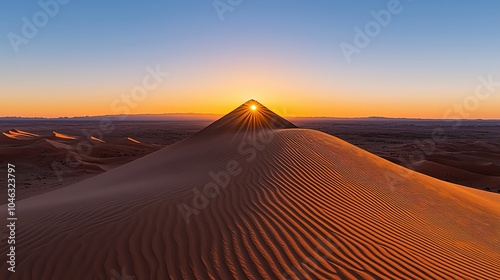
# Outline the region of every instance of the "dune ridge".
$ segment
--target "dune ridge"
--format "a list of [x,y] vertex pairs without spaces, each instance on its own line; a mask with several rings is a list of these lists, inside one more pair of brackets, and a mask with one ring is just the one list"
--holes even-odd
[[141,142],[137,140],[130,137],[127,137],[127,141],[128,140],[132,142],[137,144],[141,144]]
[[39,137],[39,135],[16,129],[14,129],[1,133],[5,136],[13,139],[24,140],[29,140],[34,138]]
[[53,133],[56,138],[58,138],[70,140],[75,140],[78,139],[74,136],[67,135],[62,133],[59,133],[54,131]]
[[[40,133],[36,134],[27,132],[27,135],[39,135],[37,136],[26,136],[21,139],[17,136],[12,138],[5,135],[13,131],[17,133],[18,129],[9,129],[0,134],[0,165],[5,166],[9,163],[15,164],[18,168],[19,174],[17,178],[16,199],[21,199],[75,183],[96,175],[131,161],[151,152],[159,150],[161,146],[142,142],[138,144],[126,139],[112,139],[104,143],[92,140],[84,135],[78,136],[57,132],[59,130],[52,130],[48,133]],[[7,193],[7,180],[0,180],[0,193]]]
[[233,132],[248,134],[264,129],[298,128],[297,126],[270,110],[260,103],[252,99],[251,99],[216,121],[211,124],[196,134],[206,134],[235,133]]
[[107,142],[103,140],[93,136],[90,137],[91,140],[103,143],[105,143]]
[[[176,279],[242,279],[251,278],[274,279],[341,279],[360,278],[369,279],[470,278],[493,279],[499,275],[498,221],[500,200],[497,195],[442,182],[418,173],[393,191],[387,185],[383,170],[397,172],[400,167],[364,152],[338,139],[312,131],[284,130],[276,133],[276,139],[249,164],[241,174],[231,179],[231,183],[197,215],[192,215],[188,225],[177,207],[182,203],[193,204],[192,186],[203,186],[211,177],[189,179],[177,174],[191,174],[196,158],[179,162],[179,158],[193,148],[193,140],[162,151],[84,182],[56,191],[21,201],[18,206],[24,211],[19,223],[25,228],[18,242],[23,245],[18,254],[24,256],[16,275],[36,275],[43,279],[53,276],[81,275],[71,279],[88,279],[90,274],[97,279],[109,279],[110,272],[124,267],[139,279],[158,279],[170,277]],[[234,150],[225,152],[219,142],[232,143],[232,135],[210,144],[221,156],[200,167],[201,174],[208,174],[212,165],[222,169],[226,161],[233,158]],[[168,154],[175,154],[169,159],[142,168],[138,167]],[[150,178],[146,183],[130,174],[134,169]],[[70,255],[82,257],[81,262],[71,262]],[[241,156],[233,159],[243,163],[247,157]],[[371,181],[357,175],[362,171]]]
[[497,279],[500,275],[500,195],[444,182],[403,168],[337,138],[317,131],[297,128],[254,130],[255,134],[232,132],[234,128],[227,128],[224,133],[202,133],[100,175],[74,185],[20,201],[18,243],[20,260],[16,274],[6,274],[6,263],[0,265],[2,279],[110,279],[118,272],[139,279]]

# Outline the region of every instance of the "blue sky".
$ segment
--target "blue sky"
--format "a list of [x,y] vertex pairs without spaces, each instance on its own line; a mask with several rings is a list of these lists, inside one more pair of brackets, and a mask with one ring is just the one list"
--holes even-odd
[[[450,106],[461,101],[474,90],[478,76],[491,75],[500,79],[500,1],[465,1],[400,1],[402,12],[391,15],[391,21],[348,63],[339,46],[344,42],[353,44],[355,26],[363,29],[373,18],[371,11],[387,10],[388,1],[335,1],[245,0],[225,14],[222,22],[211,1],[178,0],[160,1],[93,1],[71,0],[65,5],[59,4],[59,11],[25,44],[20,45],[16,54],[7,34],[22,35],[23,17],[33,22],[33,15],[43,10],[37,1],[3,0],[0,5],[0,80],[3,103],[0,108],[7,115],[16,114],[13,108],[32,100],[19,114],[53,116],[77,114],[110,114],[109,102],[141,81],[146,65],[159,65],[171,74],[170,80],[162,85],[132,113],[189,112],[209,112],[220,113],[250,98],[257,98],[274,106],[285,104],[291,115],[315,115],[298,104],[303,104],[317,111],[316,115],[353,116],[378,115],[399,116],[403,113],[390,110],[394,107],[409,108],[408,117],[437,117]],[[499,92],[470,115],[480,117],[494,117],[494,105],[500,106]],[[72,110],[56,109],[65,105]],[[419,107],[425,112],[419,115]]]

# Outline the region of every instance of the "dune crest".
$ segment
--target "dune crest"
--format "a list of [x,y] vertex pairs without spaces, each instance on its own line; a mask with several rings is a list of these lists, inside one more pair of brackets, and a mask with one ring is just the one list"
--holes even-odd
[[135,143],[140,144],[141,144],[141,142],[130,137],[127,137],[127,141],[128,140]]
[[[227,128],[217,122],[207,128],[213,128],[130,163],[71,186],[20,201],[19,226],[24,234],[18,236],[18,254],[23,257],[16,273],[8,279],[28,279],[35,274],[39,279],[110,279],[115,271],[123,271],[136,279],[496,279],[500,275],[500,195],[448,183],[403,168],[335,137],[313,130],[292,128],[255,129],[238,118],[238,113]],[[0,264],[2,277],[6,276],[6,263]],[[253,124],[271,123],[268,118]],[[232,126],[237,118],[242,128]],[[249,130],[256,134],[248,138]],[[5,219],[5,213],[0,213],[0,218]]]
[[98,142],[105,143],[107,143],[105,141],[93,136],[91,136],[90,139]]
[[10,138],[14,139],[23,140],[29,140],[34,138],[39,137],[39,135],[16,129],[13,129],[6,132],[2,132],[3,135]]
[[73,140],[78,139],[76,137],[67,135],[65,134],[59,133],[54,131],[53,133],[56,138],[66,139],[71,140]]
[[229,132],[237,132],[250,133],[264,129],[298,128],[295,125],[273,112],[263,105],[254,100],[249,100],[243,104],[199,132],[198,134],[217,134]]

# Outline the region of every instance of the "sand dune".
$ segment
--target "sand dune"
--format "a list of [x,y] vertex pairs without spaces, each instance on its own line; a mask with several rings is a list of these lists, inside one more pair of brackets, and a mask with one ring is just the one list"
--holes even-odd
[[128,140],[134,143],[141,144],[141,142],[130,137],[127,137],[127,141]]
[[25,136],[38,137],[39,135],[32,133],[24,131],[18,129],[14,129],[10,131],[11,133],[12,134],[23,135]]
[[[104,142],[94,141],[82,136],[72,136],[54,131],[51,135],[28,136],[19,141],[18,137],[8,137],[4,134],[11,135],[9,131],[17,132],[19,130],[10,130],[0,135],[0,165],[6,166],[7,163],[15,163],[18,168],[17,186],[16,195],[17,199],[21,199],[57,188],[69,185],[96,175],[124,164],[159,149],[161,146],[146,144],[137,144],[128,140]],[[7,181],[3,179],[0,183],[0,192],[6,192]]]
[[435,178],[440,178],[447,181],[460,181],[467,185],[477,185],[488,186],[489,190],[500,190],[500,180],[499,176],[482,175],[455,167],[450,166],[427,160],[419,161],[415,166],[415,170]]
[[10,138],[14,139],[23,140],[32,139],[38,137],[39,135],[31,133],[16,129],[13,129],[6,132],[2,132],[2,134]]
[[425,158],[425,162],[414,166],[415,171],[421,172],[439,179],[448,181],[459,182],[464,185],[479,188],[483,188],[493,191],[500,192],[500,148],[498,144],[494,143],[487,143],[478,141],[473,143],[451,143],[443,147],[446,151],[437,151]]
[[107,143],[105,141],[93,136],[90,137],[91,140],[103,143]]
[[65,134],[59,133],[54,131],[53,133],[55,137],[63,139],[73,140],[78,139],[74,136],[70,136]]
[[249,133],[260,129],[267,128],[277,129],[284,128],[296,128],[296,126],[270,110],[266,107],[254,100],[250,100],[245,103],[213,123],[198,133],[199,134],[217,134],[229,132],[238,132]]
[[[337,137],[377,155],[400,165],[436,178],[457,184],[500,193],[500,169],[488,167],[500,166],[500,121],[474,120],[464,121],[458,130],[452,122],[444,120],[379,119],[375,118],[361,119],[329,119],[313,118],[311,119],[295,119],[296,123],[305,128],[316,129]],[[420,168],[415,162],[424,160],[435,163],[432,168]],[[442,139],[433,139],[432,132],[437,128],[442,129],[445,134]],[[471,173],[475,179],[471,181],[468,177]],[[486,170],[489,175],[483,175]],[[446,159],[446,162],[439,159]]]
[[[317,131],[293,128],[281,129],[282,124],[266,119],[267,126],[240,128],[240,122],[234,122],[235,127],[227,127],[217,124],[190,138],[100,175],[74,185],[20,201],[18,247],[19,262],[16,274],[7,274],[5,262],[0,265],[2,279],[111,279],[119,272],[141,279],[498,279],[500,275],[500,195],[477,190],[441,181],[403,168],[339,139]],[[238,119],[242,110],[231,112],[228,119]],[[267,113],[265,118],[274,118],[274,114]],[[0,213],[0,218],[5,220],[5,213]],[[7,250],[3,242],[0,250]]]

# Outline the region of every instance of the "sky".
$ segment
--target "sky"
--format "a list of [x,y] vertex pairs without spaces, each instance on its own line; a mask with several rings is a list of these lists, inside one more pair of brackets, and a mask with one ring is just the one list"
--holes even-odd
[[283,116],[367,117],[372,116],[421,118],[500,118],[500,0],[459,1],[443,0],[363,0],[221,0],[213,1],[191,0],[136,1],[56,0],[3,0],[0,4],[0,116],[49,117],[119,114],[202,113],[226,113],[250,99],[255,99]]

